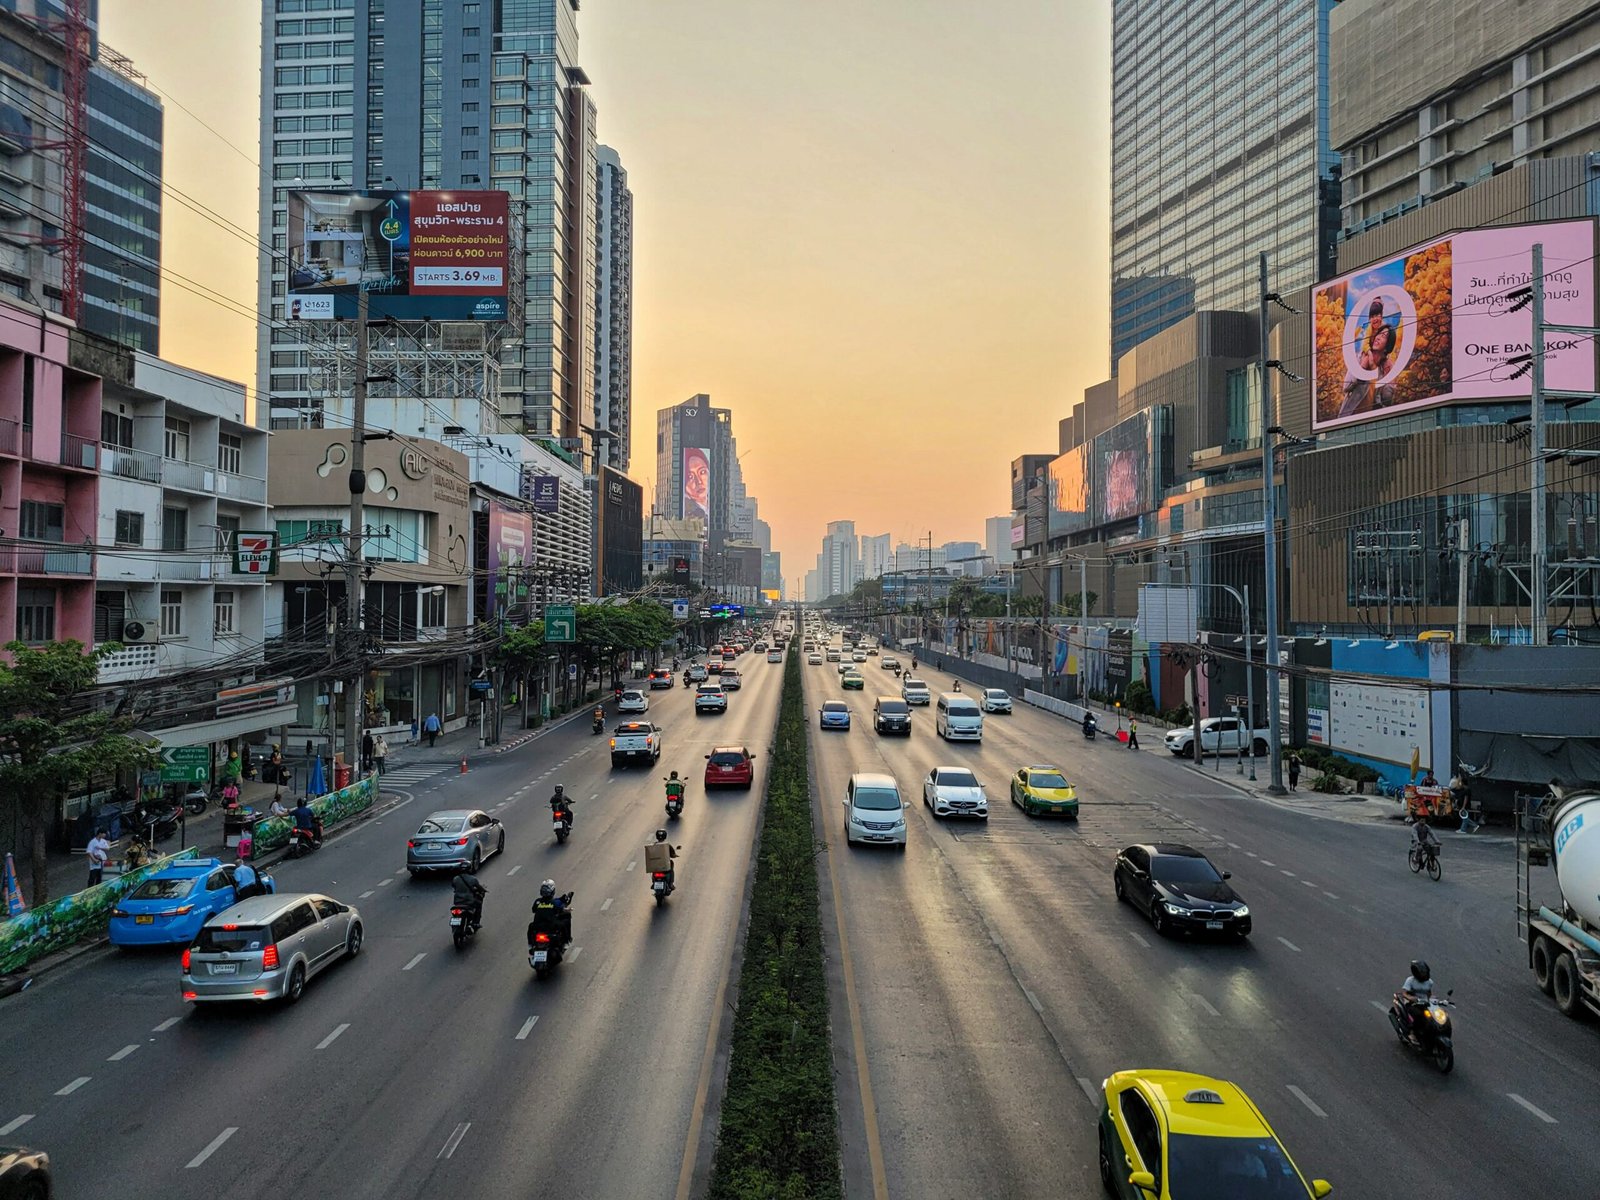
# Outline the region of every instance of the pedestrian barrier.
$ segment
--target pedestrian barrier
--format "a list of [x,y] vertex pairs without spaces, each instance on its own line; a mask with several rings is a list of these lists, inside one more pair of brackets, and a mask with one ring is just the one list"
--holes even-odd
[[[309,805],[327,829],[372,807],[379,794],[378,778],[377,774],[369,774],[356,782],[311,801]],[[253,836],[252,857],[259,857],[261,853],[287,844],[293,825],[292,818],[277,818],[269,817],[256,825]]]
[[0,923],[0,974],[21,970],[49,954],[105,932],[111,913],[119,900],[139,886],[149,875],[177,861],[198,857],[198,847],[191,847],[130,872],[105,879],[102,883],[42,905]]

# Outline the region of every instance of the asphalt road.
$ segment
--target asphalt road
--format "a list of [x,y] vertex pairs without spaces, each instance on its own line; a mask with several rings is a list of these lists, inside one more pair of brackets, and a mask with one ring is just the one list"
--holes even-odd
[[[421,764],[392,772],[388,787],[409,789],[415,799],[332,840],[312,858],[275,867],[280,891],[322,891],[359,906],[367,934],[362,954],[315,977],[297,1006],[197,1012],[180,1003],[176,953],[97,953],[41,977],[29,991],[0,1004],[0,1137],[50,1151],[61,1197],[383,1197],[437,1195],[588,1198],[674,1197],[694,1166],[717,1027],[726,1032],[725,999],[782,670],[747,654],[739,663],[749,678],[724,717],[695,718],[685,689],[652,693],[652,717],[666,728],[660,767],[611,771],[605,742],[579,721],[458,775],[454,766]],[[448,936],[449,881],[408,879],[403,839],[430,810],[474,806],[497,810],[508,828],[507,849],[479,872],[489,891],[484,930],[458,954]],[[524,930],[540,879],[575,890],[574,950],[549,981],[536,982],[527,964]],[[684,815],[671,834],[684,850],[677,894],[658,910],[645,884],[641,848],[665,819],[660,778],[674,766],[692,779]],[[699,781],[711,746],[740,743],[758,753],[756,789],[706,795]],[[565,847],[554,843],[545,801],[557,781],[576,799],[574,833]]]
[[[812,733],[818,811],[826,841],[823,890],[833,962],[839,1090],[850,1195],[1056,1197],[1097,1195],[1095,1123],[1100,1081],[1113,1070],[1152,1066],[1206,1072],[1239,1082],[1263,1110],[1304,1171],[1351,1197],[1594,1197],[1600,1150],[1590,1131],[1600,1086],[1600,1030],[1561,1016],[1533,984],[1514,921],[1514,856],[1509,840],[1443,834],[1445,878],[1437,885],[1405,868],[1405,826],[1319,818],[1248,796],[1170,757],[1153,738],[1136,754],[1103,737],[1090,746],[1073,725],[1019,704],[1015,716],[989,716],[982,744],[944,743],[934,734],[932,709],[916,710],[912,738],[879,738],[870,727],[872,696],[898,689],[872,658],[865,692],[841,692],[834,664],[805,668],[809,707],[840,697],[853,708],[850,733]],[[1210,855],[1252,907],[1254,935],[1242,946],[1164,940],[1112,893],[1111,861],[1121,845],[1145,840],[1185,841]],[[1442,987],[1455,988],[1457,1066],[1447,1078],[1399,1045],[1383,1012],[1415,955],[1427,956]],[[843,788],[852,770],[890,770],[911,803],[908,852],[843,845]],[[1019,767],[1043,761],[1063,767],[1084,801],[1079,823],[1025,817],[1009,801],[1009,776]],[[936,763],[970,765],[989,789],[989,823],[937,821],[921,803],[921,779]],[[951,678],[919,670],[938,693]]]

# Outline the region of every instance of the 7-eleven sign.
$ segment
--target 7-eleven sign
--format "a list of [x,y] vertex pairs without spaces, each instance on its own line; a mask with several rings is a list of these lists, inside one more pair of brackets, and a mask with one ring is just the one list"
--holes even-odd
[[254,532],[240,531],[235,534],[234,557],[234,574],[273,575],[277,573],[278,559],[278,535],[275,531],[265,532]]

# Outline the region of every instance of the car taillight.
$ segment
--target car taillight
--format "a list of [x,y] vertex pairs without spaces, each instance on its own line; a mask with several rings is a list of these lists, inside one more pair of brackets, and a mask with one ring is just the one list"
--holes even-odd
[[181,957],[181,969],[185,972],[190,971],[191,956],[191,952],[189,948],[185,948]]
[[548,933],[535,933],[535,940],[536,944],[543,944],[548,943],[550,939]]
[[413,839],[408,839],[407,845],[408,849],[412,849],[416,847],[417,843]]
[[221,926],[222,929],[226,931],[238,930],[238,925],[233,923],[226,923]]
[[185,1001],[194,1001],[197,997],[197,993],[187,991],[182,993],[182,999]]
[[170,915],[176,916],[185,915],[192,911],[193,905],[191,904],[182,906],[174,910]]
[[616,739],[611,737],[610,742],[610,748],[614,749],[616,744]]
[[454,844],[460,846],[466,845],[469,839],[467,837],[463,837],[455,840]]
[[262,954],[262,970],[272,970],[278,968],[279,964],[278,946],[274,943],[266,946]]

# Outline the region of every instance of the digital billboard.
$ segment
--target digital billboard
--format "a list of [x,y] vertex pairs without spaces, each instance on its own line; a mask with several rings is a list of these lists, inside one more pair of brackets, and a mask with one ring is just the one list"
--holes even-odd
[[497,191],[390,191],[334,192],[291,191],[288,196],[286,317],[291,320],[354,319],[360,290],[368,293],[370,319],[502,320],[506,318],[510,235],[508,194]]
[[683,451],[682,480],[682,518],[698,518],[706,522],[709,528],[710,514],[710,449],[701,447],[685,447]]
[[[1546,319],[1550,324],[1594,325],[1595,231],[1592,219],[1469,230],[1439,238],[1313,289],[1313,429],[1324,430],[1465,399],[1500,399],[1530,396],[1531,374],[1506,360],[1530,353],[1532,332],[1530,306],[1513,311],[1516,290],[1531,282],[1531,246],[1543,244]],[[1545,384],[1552,390],[1590,392],[1595,386],[1595,349],[1591,338],[1552,332],[1546,336]]]
[[1092,461],[1091,446],[1085,443],[1052,460],[1048,469],[1049,486],[1048,533],[1051,539],[1089,528],[1092,522]]
[[1094,439],[1092,455],[1095,524],[1106,524],[1134,517],[1153,508],[1151,472],[1151,411],[1146,408]]
[[511,509],[491,501],[488,512],[486,592],[497,606],[506,606],[516,602],[515,586],[517,572],[528,564],[533,541],[532,515],[525,512]]

